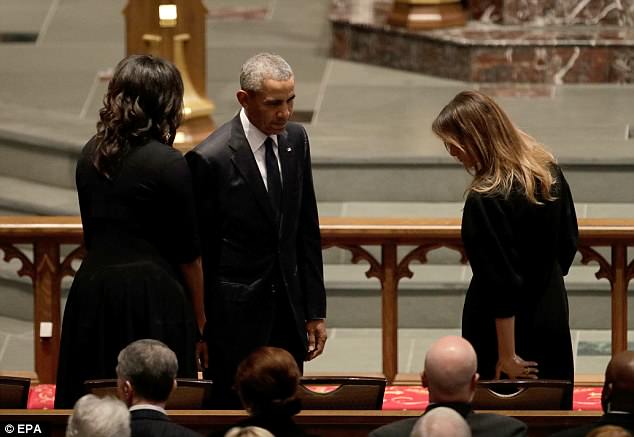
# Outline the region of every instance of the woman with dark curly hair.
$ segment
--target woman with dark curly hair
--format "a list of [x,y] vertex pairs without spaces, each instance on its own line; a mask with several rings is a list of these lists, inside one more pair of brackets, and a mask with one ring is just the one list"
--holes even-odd
[[190,173],[182,154],[171,147],[181,119],[183,86],[179,72],[172,63],[147,55],[133,55],[122,60],[117,66],[104,99],[96,134],[84,147],[76,169],[76,180],[87,254],[74,279],[65,308],[57,381],[55,408],[70,408],[83,393],[83,382],[87,379],[114,378],[118,352],[132,341],[143,338],[152,338],[165,342],[178,356],[180,377],[196,377],[197,363],[207,364],[206,344],[198,341],[205,324],[202,271]]

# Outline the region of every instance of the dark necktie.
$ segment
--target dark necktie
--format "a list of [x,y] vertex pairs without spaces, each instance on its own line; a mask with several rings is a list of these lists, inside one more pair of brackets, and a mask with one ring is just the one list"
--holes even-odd
[[282,188],[280,172],[279,171],[278,162],[273,149],[274,143],[271,137],[268,137],[265,142],[265,162],[267,174],[267,182],[268,194],[276,214],[279,214]]

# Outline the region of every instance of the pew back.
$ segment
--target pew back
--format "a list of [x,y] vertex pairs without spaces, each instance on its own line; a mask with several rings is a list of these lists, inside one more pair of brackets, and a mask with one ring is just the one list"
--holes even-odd
[[[371,430],[394,421],[420,415],[421,411],[380,411],[338,410],[326,411],[314,410],[312,411],[303,411],[294,418],[308,433],[325,437],[366,437]],[[497,414],[509,415],[525,422],[529,428],[529,436],[542,437],[563,429],[589,424],[600,418],[601,412],[543,411],[498,411]],[[245,411],[173,410],[168,412],[173,421],[205,435],[212,431],[220,431],[248,417]],[[63,437],[71,410],[6,410],[0,410],[0,424],[22,424],[39,425],[44,431],[43,435],[54,437]]]

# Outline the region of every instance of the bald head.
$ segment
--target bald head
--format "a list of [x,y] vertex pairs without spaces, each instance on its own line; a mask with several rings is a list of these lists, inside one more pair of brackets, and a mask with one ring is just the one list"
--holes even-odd
[[605,378],[605,382],[602,395],[602,403],[605,411],[621,411],[634,412],[634,352],[630,351],[625,351],[617,354],[611,359],[606,369]]
[[412,430],[410,437],[471,437],[471,431],[465,419],[453,409],[445,407],[437,407],[426,413],[417,421]]
[[446,336],[433,343],[426,355],[423,376],[423,385],[429,388],[430,402],[471,402],[477,379],[477,360],[475,351],[469,342],[459,336]]

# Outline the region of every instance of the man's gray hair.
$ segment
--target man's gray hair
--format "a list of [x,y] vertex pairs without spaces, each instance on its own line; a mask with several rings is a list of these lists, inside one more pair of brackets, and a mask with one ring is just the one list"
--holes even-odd
[[263,81],[267,79],[278,81],[285,81],[293,78],[293,72],[289,64],[283,58],[278,55],[264,52],[255,55],[247,60],[242,66],[240,76],[240,86],[242,90],[255,92],[261,90]]
[[224,437],[275,437],[272,433],[266,429],[260,427],[254,426],[248,426],[246,427],[233,427],[225,433]]
[[453,409],[445,407],[437,407],[426,413],[417,421],[412,430],[410,437],[471,437],[471,431],[469,425],[461,415]]
[[119,353],[116,371],[119,378],[129,381],[137,394],[147,400],[162,402],[166,400],[171,392],[178,370],[178,361],[174,352],[162,342],[152,339],[142,339],[131,343]]
[[128,437],[131,435],[130,424],[130,414],[126,405],[121,401],[112,397],[99,398],[91,393],[82,397],[75,403],[73,412],[69,418],[68,425],[66,431],[66,437]]

